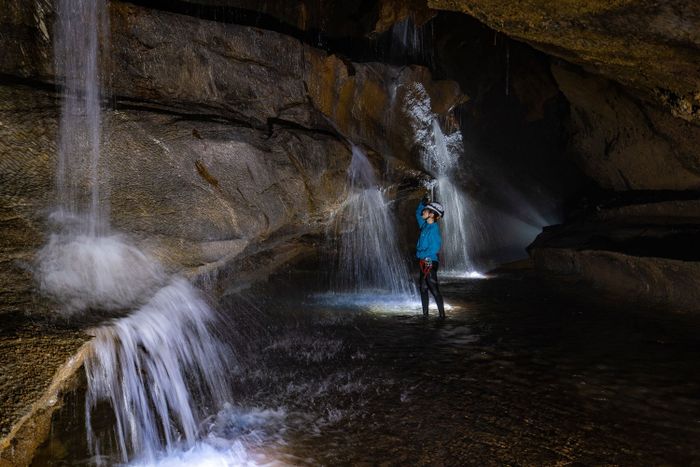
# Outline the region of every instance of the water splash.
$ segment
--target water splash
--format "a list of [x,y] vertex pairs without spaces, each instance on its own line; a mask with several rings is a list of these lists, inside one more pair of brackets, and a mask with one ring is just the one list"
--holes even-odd
[[422,149],[422,162],[424,169],[435,176],[435,183],[428,188],[434,188],[434,198],[444,206],[446,214],[441,222],[441,230],[443,237],[443,247],[441,253],[441,259],[443,271],[459,275],[477,272],[470,257],[470,251],[477,236],[481,235],[479,221],[472,216],[474,211],[471,200],[457,184],[460,166],[459,159],[464,152],[460,130],[446,135],[443,131],[436,116],[431,109],[430,97],[421,83],[413,83],[406,94],[406,99],[403,107],[408,116],[413,128],[416,142]]
[[161,452],[169,452],[176,448],[191,448],[197,439],[200,424],[204,417],[203,408],[221,407],[230,397],[226,383],[227,355],[219,341],[213,336],[210,328],[216,323],[215,314],[186,280],[175,277],[164,287],[157,291],[148,303],[130,315],[109,325],[95,329],[91,352],[85,363],[88,386],[86,409],[88,439],[95,453],[99,454],[100,439],[92,430],[91,413],[100,401],[107,401],[113,409],[116,421],[114,431],[121,460],[126,462],[132,457],[153,462]]
[[122,312],[144,303],[150,298],[154,291],[166,281],[167,277],[159,264],[135,247],[127,243],[123,237],[117,235],[98,237],[70,232],[52,233],[47,244],[38,254],[38,275],[41,290],[62,305],[60,311],[67,316],[88,312]]
[[348,172],[350,192],[334,223],[335,236],[338,240],[334,282],[334,289],[338,292],[364,292],[371,290],[386,294],[401,295],[414,295],[414,284],[409,280],[408,269],[396,243],[395,220],[389,204],[380,188],[372,167],[362,148],[352,145],[352,160]]

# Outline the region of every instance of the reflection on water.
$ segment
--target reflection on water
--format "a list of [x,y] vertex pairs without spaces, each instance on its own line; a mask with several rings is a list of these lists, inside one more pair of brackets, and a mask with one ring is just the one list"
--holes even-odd
[[[700,463],[700,372],[697,363],[700,350],[700,319],[659,311],[621,306],[556,283],[545,288],[534,279],[523,275],[494,277],[489,280],[457,280],[444,283],[444,294],[453,306],[445,323],[421,318],[418,304],[382,314],[367,310],[368,296],[356,303],[310,298],[300,292],[298,282],[271,285],[278,299],[261,289],[229,300],[221,306],[230,310],[231,341],[238,364],[231,375],[233,400],[223,411],[210,417],[202,427],[201,442],[186,453],[172,453],[159,465],[309,465],[366,464],[557,465],[563,464],[688,465]],[[35,465],[70,465],[88,456],[80,448],[82,432],[71,432],[71,422],[80,427],[80,393],[55,422],[52,440],[46,443]],[[251,310],[249,298],[268,297]],[[107,412],[102,423],[110,424]]]

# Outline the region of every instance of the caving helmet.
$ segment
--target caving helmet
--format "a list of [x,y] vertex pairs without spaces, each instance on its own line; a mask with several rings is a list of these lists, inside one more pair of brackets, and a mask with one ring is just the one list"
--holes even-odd
[[444,215],[444,210],[443,206],[439,203],[435,202],[432,202],[427,205],[426,205],[424,209],[426,209],[432,212],[438,216],[442,218]]

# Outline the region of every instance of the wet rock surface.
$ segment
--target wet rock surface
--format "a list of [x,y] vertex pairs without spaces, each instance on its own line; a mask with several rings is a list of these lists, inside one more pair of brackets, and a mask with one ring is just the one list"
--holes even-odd
[[[662,4],[645,0],[611,2],[528,2],[512,7],[492,1],[429,1],[433,8],[465,11],[494,28],[478,33],[473,49],[462,46],[471,36],[436,34],[437,46],[450,49],[436,74],[460,81],[436,81],[427,67],[361,63],[328,51],[325,36],[358,37],[378,33],[408,17],[419,24],[433,15],[422,2],[293,2],[260,7],[244,0],[173,2],[144,1],[110,2],[113,58],[105,62],[110,109],[105,114],[104,175],[109,179],[112,225],[166,266],[205,283],[218,281],[216,292],[229,298],[285,264],[318,250],[320,236],[343,200],[350,152],[346,139],[362,145],[408,200],[423,175],[416,170],[420,149],[403,107],[411,88],[419,85],[430,99],[430,111],[448,127],[456,125],[451,111],[473,93],[475,104],[461,107],[461,122],[471,125],[477,170],[464,163],[466,186],[492,200],[484,211],[515,206],[509,231],[530,233],[559,216],[545,189],[522,204],[522,191],[546,185],[561,197],[570,195],[582,180],[563,160],[564,149],[599,187],[616,192],[648,191],[647,201],[605,207],[543,234],[530,249],[539,269],[584,279],[601,288],[682,311],[697,311],[700,270],[696,246],[700,233],[696,191],[700,188],[697,7],[683,0]],[[54,19],[53,1],[0,1],[5,14],[0,21],[0,185],[0,354],[9,355],[0,378],[0,394],[10,402],[0,411],[2,435],[47,386],[55,370],[86,338],[77,330],[45,320],[57,306],[38,295],[33,270],[35,255],[50,230],[45,218],[52,209],[58,111],[51,45]],[[364,316],[358,326],[372,339],[391,341],[374,363],[393,370],[383,374],[392,389],[368,403],[377,409],[322,437],[338,450],[319,456],[327,463],[339,463],[365,446],[375,446],[360,461],[421,459],[422,463],[441,463],[476,450],[480,465],[497,458],[500,463],[606,462],[633,463],[670,456],[679,463],[696,462],[695,454],[678,454],[667,439],[636,426],[640,439],[659,443],[658,451],[624,436],[622,454],[603,447],[603,438],[580,438],[557,417],[587,417],[558,401],[542,403],[543,415],[523,405],[493,402],[493,388],[465,395],[457,405],[445,400],[474,382],[455,361],[433,371],[443,360],[425,352],[411,369],[431,380],[446,381],[447,390],[416,380],[410,391],[404,387],[394,408],[394,378],[416,379],[392,354],[410,352],[411,345],[390,330],[395,324],[418,342],[430,336],[411,319],[394,321],[373,333],[374,321]],[[485,350],[468,346],[471,338],[462,324],[437,330],[434,351],[446,348],[459,357]],[[537,56],[492,32],[498,30],[585,69]],[[465,434],[452,412],[470,404],[487,408],[463,417],[478,428]],[[421,434],[422,426],[446,423],[451,434],[435,443]],[[252,27],[250,11],[264,15],[263,25],[271,28],[273,17],[292,28],[275,31]],[[614,422],[597,411],[586,427],[603,426],[603,432],[614,437]],[[333,426],[343,415],[319,404],[324,426]],[[298,431],[300,453],[314,457],[315,444]],[[407,422],[402,418],[411,392],[417,387],[415,410]],[[410,426],[412,447],[395,448],[406,436],[394,426]],[[536,179],[550,170],[567,174],[554,184]],[[500,364],[480,375],[501,384]],[[496,414],[504,409],[526,424],[510,431],[513,419]],[[556,384],[535,395],[540,402],[562,388]],[[671,429],[684,442],[693,435],[678,424]],[[445,402],[433,415],[432,396],[438,392]],[[354,439],[349,448],[340,448],[348,426]],[[274,400],[274,384],[294,377],[286,375],[265,386]],[[519,401],[528,392],[505,383]],[[345,355],[353,367],[365,352]],[[312,347],[301,352],[307,363],[315,358]],[[534,135],[550,140],[547,144],[529,144]],[[649,426],[663,425],[655,411]],[[515,112],[522,121],[503,124]],[[410,208],[399,202],[399,211],[410,214]],[[191,6],[204,5],[202,17]],[[496,183],[478,182],[493,175]],[[509,154],[496,162],[493,154]]]
[[[454,82],[433,83],[426,69],[417,67],[402,69],[380,64],[352,64],[279,33],[111,2],[112,60],[107,64],[112,107],[105,112],[101,174],[107,182],[112,227],[172,270],[209,284],[220,278],[216,293],[228,294],[264,277],[285,263],[314,252],[317,240],[344,197],[350,150],[345,137],[373,146],[375,150],[404,157],[413,150],[408,126],[390,123],[401,103],[378,107],[377,102],[388,102],[395,87],[419,80],[433,96],[434,111],[445,115],[463,97]],[[55,370],[87,339],[78,330],[53,328],[49,319],[59,306],[38,295],[34,270],[37,250],[44,244],[51,229],[46,217],[55,207],[54,180],[60,99],[55,95],[51,44],[54,18],[53,2],[7,2],[0,4],[7,13],[0,25],[0,41],[5,52],[0,62],[3,79],[0,88],[0,228],[2,235],[0,247],[3,331],[18,334],[3,341],[3,351],[16,356],[28,354],[27,366],[8,356],[6,369],[17,372],[17,379],[3,380],[0,393],[10,401],[3,409],[3,436],[46,388]],[[90,323],[105,319],[99,313]],[[387,144],[377,135],[389,135]]]
[[[428,69],[417,66],[404,69],[379,63],[359,64],[310,46],[290,36],[258,28],[201,19],[192,16],[148,9],[128,3],[112,2],[110,6],[111,56],[103,65],[109,69],[107,87],[119,99],[144,103],[155,103],[188,113],[220,117],[264,131],[274,125],[288,125],[335,134],[336,130],[358,144],[364,144],[385,155],[401,157],[412,152],[414,142],[401,118],[401,87],[420,82],[432,99],[432,110],[443,117],[465,98],[453,81],[433,81]],[[44,52],[32,55],[26,51],[35,42],[50,52],[52,31],[41,26],[52,22],[54,14],[50,4],[34,3],[18,5],[12,0],[8,0],[3,7],[20,12],[1,27],[10,32],[23,29],[22,40],[11,41],[9,34],[0,38],[9,58],[0,64],[0,72],[54,82],[52,56]]]
[[[349,160],[349,148],[330,135],[274,129],[269,133],[219,122],[205,122],[185,115],[140,111],[117,111],[106,114],[105,123],[109,137],[105,142],[102,171],[109,177],[111,209],[114,228],[141,242],[170,268],[176,270],[187,269],[194,274],[205,272],[241,254],[250,245],[277,236],[292,238],[318,232],[339,201],[344,189],[345,168]],[[6,213],[3,224],[3,288],[8,299],[2,302],[8,310],[31,309],[34,291],[32,272],[35,251],[43,244],[48,227],[44,218],[53,208],[52,181],[55,164],[55,136],[58,112],[53,94],[21,86],[0,88],[4,95],[0,130],[3,134],[2,193]]]
[[589,200],[590,204],[580,210],[565,224],[546,228],[528,248],[536,266],[540,271],[580,278],[600,289],[615,294],[622,299],[635,302],[641,300],[667,306],[670,311],[699,312],[697,291],[700,284],[700,256],[696,247],[700,234],[700,213],[697,192],[658,192],[648,191],[603,195],[604,201]]
[[[22,432],[20,439],[14,438],[7,447],[4,443],[12,428],[24,417],[30,414],[33,404],[40,400],[50,386],[58,368],[68,361],[89,338],[86,334],[62,323],[40,322],[28,322],[22,314],[2,313],[2,326],[0,330],[0,393],[2,397],[0,410],[0,464],[23,458],[24,454],[15,450],[25,451],[24,441],[35,445],[41,442],[46,433],[50,417],[44,420],[30,432]],[[59,398],[52,402],[56,409],[62,403]],[[34,441],[30,440],[33,436],[37,437]]]

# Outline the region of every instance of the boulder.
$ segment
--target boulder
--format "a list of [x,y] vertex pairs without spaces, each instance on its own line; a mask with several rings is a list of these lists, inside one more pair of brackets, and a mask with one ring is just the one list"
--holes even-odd
[[617,202],[607,206],[598,205],[566,224],[546,228],[529,247],[529,253],[538,271],[549,274],[568,275],[592,284],[598,288],[627,301],[639,300],[661,306],[674,311],[700,312],[698,304],[700,285],[700,251],[696,247],[700,232],[700,199],[669,199],[661,201]]

